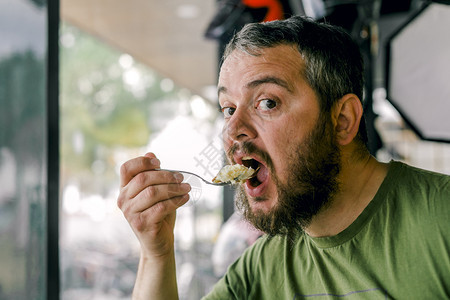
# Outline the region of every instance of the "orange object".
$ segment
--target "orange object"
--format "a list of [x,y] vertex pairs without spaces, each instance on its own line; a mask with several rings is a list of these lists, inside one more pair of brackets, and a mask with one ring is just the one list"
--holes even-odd
[[274,0],[243,0],[243,2],[247,7],[254,8],[258,8],[267,7],[268,9],[267,13],[263,21],[264,22],[284,19],[283,12],[283,7],[280,1]]

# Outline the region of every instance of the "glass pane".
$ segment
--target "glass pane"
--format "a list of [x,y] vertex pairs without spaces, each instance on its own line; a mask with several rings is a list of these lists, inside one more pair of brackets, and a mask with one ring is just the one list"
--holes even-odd
[[46,117],[45,113],[46,103],[45,91],[46,87],[46,23],[47,9],[43,1],[0,0],[0,94],[0,255],[0,299],[45,299],[46,241],[46,136]]
[[[121,164],[127,160],[150,151],[156,153],[162,162],[162,167],[187,170],[211,177],[223,165],[218,127],[215,123],[218,112],[216,105],[175,85],[171,78],[165,78],[128,55],[111,48],[95,38],[68,24],[63,24],[61,31],[61,170],[62,202],[60,247],[61,251],[62,299],[126,299],[130,297],[136,274],[139,255],[139,246],[136,238],[116,204],[119,185],[118,172]],[[210,259],[212,246],[221,224],[221,188],[208,188],[190,179],[194,189],[191,203],[179,210],[176,227],[177,235],[176,247],[180,292],[182,299],[198,299],[216,281]]]

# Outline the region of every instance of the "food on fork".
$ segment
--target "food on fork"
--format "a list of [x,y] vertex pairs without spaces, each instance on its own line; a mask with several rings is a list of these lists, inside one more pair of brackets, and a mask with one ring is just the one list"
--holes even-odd
[[212,180],[215,183],[225,183],[230,182],[233,184],[242,183],[246,180],[250,178],[255,174],[255,170],[251,167],[247,167],[243,165],[237,164],[232,165],[227,165],[222,168],[219,172]]

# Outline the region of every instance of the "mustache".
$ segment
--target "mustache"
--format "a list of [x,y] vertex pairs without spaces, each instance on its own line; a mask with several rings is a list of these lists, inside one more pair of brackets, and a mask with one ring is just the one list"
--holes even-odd
[[273,172],[274,171],[274,167],[273,162],[270,156],[267,152],[260,149],[253,143],[249,141],[245,141],[241,143],[236,143],[231,146],[226,152],[227,157],[230,162],[236,163],[233,158],[235,153],[239,151],[246,154],[246,155],[250,155],[254,154],[255,155],[261,159],[260,163],[262,163]]

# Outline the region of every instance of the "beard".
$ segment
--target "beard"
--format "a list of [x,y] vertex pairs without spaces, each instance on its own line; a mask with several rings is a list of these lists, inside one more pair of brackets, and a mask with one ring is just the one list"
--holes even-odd
[[[252,209],[243,186],[239,186],[236,197],[236,206],[246,219],[258,229],[270,236],[281,235],[293,235],[303,231],[310,223],[314,216],[329,205],[333,196],[339,189],[337,177],[340,171],[340,151],[337,145],[335,133],[331,120],[321,113],[317,123],[317,127],[310,133],[304,142],[294,145],[288,150],[289,154],[287,160],[291,164],[286,177],[288,182],[282,182],[276,174],[270,156],[263,151],[258,149],[250,142],[242,143],[241,148],[248,153],[254,153],[263,158],[269,169],[273,180],[277,188],[278,202],[267,212]],[[255,199],[255,201],[263,201],[263,199]]]

